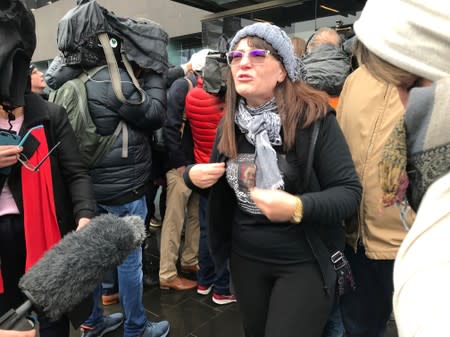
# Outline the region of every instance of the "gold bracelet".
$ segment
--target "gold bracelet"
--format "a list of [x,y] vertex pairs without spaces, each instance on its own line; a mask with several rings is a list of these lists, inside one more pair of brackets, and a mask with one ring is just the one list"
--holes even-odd
[[291,218],[290,222],[297,224],[301,222],[302,221],[303,213],[303,205],[302,201],[300,197],[296,196],[296,206],[293,214]]

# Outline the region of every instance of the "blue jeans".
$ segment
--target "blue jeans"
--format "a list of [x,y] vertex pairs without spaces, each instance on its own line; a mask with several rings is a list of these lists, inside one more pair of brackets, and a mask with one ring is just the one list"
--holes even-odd
[[[117,268],[114,268],[114,270],[112,270],[106,274],[103,278],[102,283],[102,294],[105,295],[110,295],[114,294],[118,292],[118,279]],[[104,209],[100,206],[97,206],[97,213],[100,214],[105,213]]]
[[213,284],[213,291],[220,295],[226,295],[230,294],[229,283],[229,272],[226,267],[220,275],[216,275],[214,263],[210,255],[208,244],[208,240],[206,224],[206,218],[207,198],[201,195],[200,194],[199,209],[200,241],[199,244],[199,255],[198,260],[200,269],[197,273],[197,281],[199,285],[209,286]]
[[[142,252],[142,248],[140,247],[131,253],[117,269],[118,273],[120,302],[122,306],[125,318],[124,327],[124,337],[135,337],[142,333],[146,326],[147,320],[142,300],[143,293]],[[144,220],[147,213],[147,209],[145,197],[126,204],[113,206],[98,204],[99,212],[114,214],[121,217],[129,215],[135,215],[139,216]],[[88,320],[83,323],[93,327],[103,319],[103,309],[99,303],[101,295],[101,284],[93,291],[94,303],[93,310]]]
[[336,301],[329,316],[323,332],[322,337],[342,337],[344,334],[344,327],[342,319],[340,304]]
[[110,295],[114,294],[118,292],[118,278],[117,269],[114,269],[106,274],[103,279],[102,282],[102,294],[105,295]]
[[355,281],[357,287],[355,291],[347,293],[341,297],[341,311],[347,337],[384,337],[386,333],[386,325],[392,311],[393,281],[393,268],[394,260],[374,260],[366,257],[364,246],[359,245],[356,254],[353,249],[347,246],[345,250],[345,254],[350,264]]

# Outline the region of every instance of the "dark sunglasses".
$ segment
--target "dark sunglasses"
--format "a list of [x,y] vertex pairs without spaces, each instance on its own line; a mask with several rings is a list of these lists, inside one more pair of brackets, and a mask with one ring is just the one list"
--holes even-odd
[[237,50],[228,52],[226,55],[227,57],[227,61],[230,66],[235,66],[239,64],[244,56],[248,57],[251,63],[263,63],[266,57],[266,56],[270,54],[270,50],[260,49],[252,49],[254,50],[245,51],[247,52]]

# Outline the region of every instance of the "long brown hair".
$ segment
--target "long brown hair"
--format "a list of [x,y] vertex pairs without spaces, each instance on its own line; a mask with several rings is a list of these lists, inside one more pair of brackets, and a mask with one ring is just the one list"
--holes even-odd
[[368,49],[360,40],[356,39],[353,49],[353,53],[356,57],[359,64],[364,65],[373,76],[380,81],[395,85],[396,86],[409,87],[420,77],[405,70],[399,68],[382,59]]
[[[306,128],[316,120],[326,115],[327,107],[328,95],[321,91],[314,89],[304,82],[300,81],[293,82],[286,76],[285,80],[277,85],[275,89],[275,99],[282,125],[285,151],[291,149],[295,142],[295,136],[297,127]],[[231,159],[237,157],[237,150],[235,128],[235,113],[238,102],[241,96],[237,94],[231,72],[229,71],[227,77],[227,91],[225,97],[225,113],[223,119],[222,134],[218,146],[219,152],[224,154]],[[248,37],[248,46],[269,50],[271,54],[282,63],[280,57],[270,44],[257,37]]]

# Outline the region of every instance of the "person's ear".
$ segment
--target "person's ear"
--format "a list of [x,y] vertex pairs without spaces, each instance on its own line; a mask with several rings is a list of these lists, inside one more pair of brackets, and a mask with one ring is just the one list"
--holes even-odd
[[283,67],[281,70],[280,68],[280,73],[277,80],[277,83],[282,83],[285,79],[287,75],[287,73],[285,69]]

